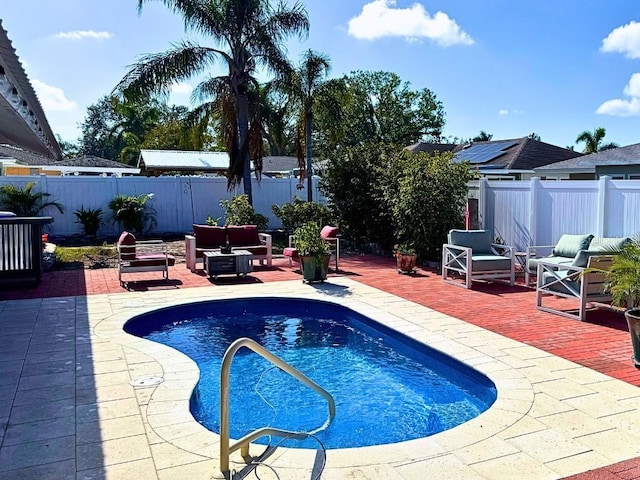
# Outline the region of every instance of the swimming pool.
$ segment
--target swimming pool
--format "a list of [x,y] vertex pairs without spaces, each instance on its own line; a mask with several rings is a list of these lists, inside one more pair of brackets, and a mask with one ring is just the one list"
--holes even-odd
[[[336,418],[329,428],[316,434],[327,448],[343,448],[385,444],[428,436],[463,423],[485,411],[496,399],[496,388],[488,378],[468,366],[335,303],[291,298],[253,298],[203,302],[166,308],[134,317],[124,325],[127,332],[173,347],[191,357],[199,366],[201,376],[191,398],[191,411],[197,420],[212,431],[219,432],[219,373],[223,353],[231,342],[240,337],[250,337],[300,370],[332,394],[337,404]],[[231,370],[230,399],[231,437],[238,438],[257,427],[270,426],[291,430],[310,431],[326,419],[326,405],[324,400],[258,356],[242,349],[235,358]],[[289,442],[285,445],[292,447],[315,447],[314,442]]]

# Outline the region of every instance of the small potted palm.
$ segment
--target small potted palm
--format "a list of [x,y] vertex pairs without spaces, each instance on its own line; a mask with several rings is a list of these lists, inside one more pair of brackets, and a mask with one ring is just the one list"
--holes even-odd
[[297,249],[300,260],[301,268],[303,276],[303,281],[307,283],[326,281],[330,257],[330,245],[322,239],[320,232],[320,226],[315,222],[308,222],[295,229],[293,240],[293,246]]
[[633,348],[633,359],[635,367],[640,369],[640,236],[636,236],[620,248],[613,250],[606,251],[615,255],[609,270],[605,271],[605,289],[612,295],[612,303],[617,306],[626,308],[625,313]]
[[411,274],[415,273],[415,268],[417,260],[417,256],[415,248],[411,244],[401,243],[394,245],[394,255],[396,258],[396,268],[398,273],[407,274]]

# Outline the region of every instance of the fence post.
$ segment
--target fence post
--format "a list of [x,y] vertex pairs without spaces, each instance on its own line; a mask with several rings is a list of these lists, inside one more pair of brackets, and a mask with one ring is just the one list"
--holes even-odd
[[532,177],[530,180],[529,197],[530,201],[529,208],[529,231],[530,245],[538,245],[537,217],[538,203],[538,196],[540,185],[540,177]]
[[[488,190],[488,181],[486,177],[482,177],[479,181],[479,185],[478,202],[479,206],[478,211],[479,217],[478,221],[480,229],[485,229],[485,230],[489,228],[489,224],[493,225],[492,219],[488,218],[490,215],[488,211],[488,204],[487,200]],[[493,212],[491,212],[492,217]]]
[[610,177],[606,176],[600,177],[597,185],[598,189],[597,216],[596,235],[601,237],[605,236],[605,217],[607,206],[607,191],[609,187],[609,183]]

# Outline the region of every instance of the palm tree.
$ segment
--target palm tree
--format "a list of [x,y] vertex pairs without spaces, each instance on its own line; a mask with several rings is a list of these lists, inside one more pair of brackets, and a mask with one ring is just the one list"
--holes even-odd
[[18,187],[12,184],[4,185],[0,187],[0,208],[14,213],[18,216],[24,217],[37,216],[48,207],[55,207],[60,213],[64,213],[63,207],[59,202],[52,200],[48,200],[51,194],[47,192],[34,192],[32,191],[36,184],[35,182],[29,182],[23,187]]
[[313,107],[317,92],[325,85],[324,79],[330,70],[331,66],[329,56],[310,49],[303,53],[299,66],[287,77],[276,81],[276,85],[281,88],[290,95],[295,108],[299,110],[299,118],[296,127],[296,152],[300,169],[300,182],[306,175],[307,183],[308,202],[312,202],[312,176],[313,172],[312,163],[312,139],[313,117]]
[[592,134],[590,131],[584,131],[576,138],[576,143],[585,142],[585,147],[582,152],[588,154],[610,149],[617,148],[619,145],[613,142],[602,144],[601,143],[606,134],[606,129],[603,127],[597,127]]
[[[144,55],[138,63],[134,64],[115,89],[144,97],[153,93],[168,94],[173,84],[203,73],[218,61],[227,67],[227,74],[219,77],[210,77],[200,84],[194,93],[194,98],[213,97],[213,101],[199,110],[202,114],[217,112],[220,127],[230,158],[228,174],[228,187],[232,188],[242,182],[246,194],[252,204],[251,175],[251,155],[254,159],[256,172],[260,172],[260,154],[262,142],[254,137],[260,134],[260,121],[255,92],[257,88],[256,70],[260,65],[275,73],[290,70],[283,47],[284,39],[296,33],[300,38],[308,33],[309,21],[303,5],[297,2],[291,7],[280,1],[274,9],[268,0],[156,0],[183,16],[186,27],[204,36],[211,37],[216,46],[203,46],[187,41],[179,42],[166,52]],[[139,12],[144,4],[154,0],[138,0]]]
[[479,134],[471,139],[472,142],[489,141],[493,138],[493,134],[489,134],[483,130],[481,130]]

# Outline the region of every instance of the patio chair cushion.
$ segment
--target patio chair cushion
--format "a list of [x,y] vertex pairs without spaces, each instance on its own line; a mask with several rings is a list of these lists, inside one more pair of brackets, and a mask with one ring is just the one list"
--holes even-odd
[[240,226],[226,226],[229,244],[232,246],[260,246],[261,242],[258,233],[257,225],[244,225]]
[[472,272],[493,271],[501,270],[504,271],[511,269],[511,259],[507,257],[494,255],[474,255],[472,257]]
[[248,251],[254,255],[257,256],[261,255],[265,255],[269,252],[267,247],[262,245],[257,245],[259,246],[244,246],[232,247],[232,250],[244,250]]
[[289,257],[293,259],[294,261],[298,261],[299,257],[298,251],[296,248],[290,247],[285,247],[283,250],[283,254],[285,257]]
[[336,238],[339,233],[339,227],[329,226],[328,225],[323,227],[320,233],[321,233],[321,238],[326,239],[332,238]]
[[118,244],[120,247],[120,258],[123,260],[134,260],[136,257],[136,249],[135,245],[136,241],[136,237],[131,233],[123,230],[118,240]]
[[137,267],[160,266],[165,265],[165,261],[169,266],[173,266],[175,263],[175,259],[172,255],[158,254],[142,254],[137,256],[132,263]]
[[588,250],[590,243],[593,238],[593,234],[580,235],[563,234],[558,241],[553,249],[552,256],[559,257],[568,257],[573,259],[578,253],[581,250]]
[[548,257],[544,257],[536,258],[534,257],[530,258],[527,265],[530,270],[534,272],[537,270],[538,264],[539,261],[543,261],[548,263],[552,263],[560,265],[571,265],[575,257],[571,258],[560,256],[550,256]]
[[460,230],[452,229],[448,235],[448,243],[453,245],[465,247],[472,249],[473,254],[483,254],[492,255],[491,247],[492,239],[490,232],[486,230]]
[[214,249],[226,244],[227,240],[225,227],[193,224],[194,234],[196,241],[196,248],[203,249]]
[[573,260],[571,264],[572,266],[583,267],[587,267],[588,262],[590,257],[596,255],[602,255],[604,251],[600,250],[593,250],[580,250]]
[[609,250],[618,250],[622,248],[625,244],[632,240],[628,237],[602,237],[594,236],[590,243],[588,249],[592,251],[599,251],[601,252]]

